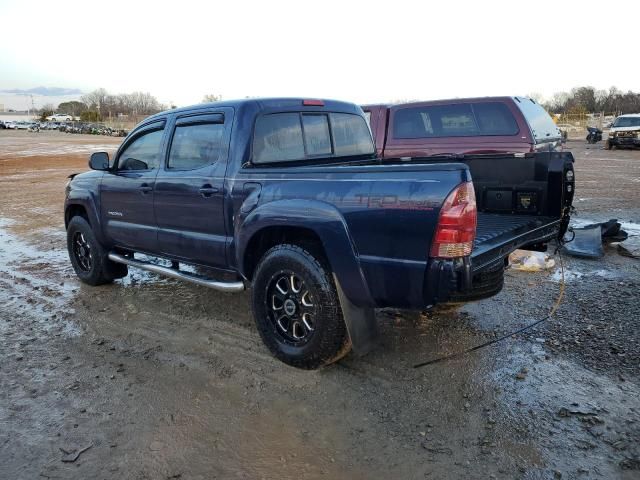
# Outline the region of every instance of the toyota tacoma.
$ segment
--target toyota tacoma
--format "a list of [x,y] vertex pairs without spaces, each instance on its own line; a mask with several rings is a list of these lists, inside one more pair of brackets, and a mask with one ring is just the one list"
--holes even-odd
[[275,357],[295,367],[311,369],[336,361],[353,349],[358,355],[368,352],[377,335],[374,308],[426,309],[438,303],[477,300],[500,292],[509,253],[518,248],[544,250],[547,243],[565,234],[574,190],[573,158],[569,152],[544,152],[389,158],[378,157],[363,111],[356,105],[336,101],[308,99],[246,99],[171,110],[146,118],[124,140],[111,160],[105,151],[91,154],[90,171],[72,176],[66,188],[65,219],[69,257],[80,281],[95,286],[126,276],[132,266],[229,293],[251,288],[253,313],[261,338]]

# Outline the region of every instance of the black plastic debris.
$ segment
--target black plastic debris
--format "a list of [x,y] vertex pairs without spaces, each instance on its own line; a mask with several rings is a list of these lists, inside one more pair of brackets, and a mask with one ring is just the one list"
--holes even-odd
[[585,258],[598,258],[604,256],[603,243],[622,242],[628,238],[628,233],[621,229],[621,224],[615,219],[610,219],[609,221],[587,225],[579,228],[571,228],[574,236],[573,239],[564,245],[563,249],[570,255]]
[[604,256],[604,251],[602,245],[602,233],[599,225],[592,225],[592,226],[580,228],[574,228],[573,231],[574,236],[572,241],[564,245],[563,249],[572,256],[590,258],[598,258]]
[[621,224],[615,219],[610,219],[609,221],[590,225],[583,227],[586,228],[600,226],[602,234],[602,241],[609,243],[616,242],[620,242],[626,240],[628,236],[627,232],[621,229]]

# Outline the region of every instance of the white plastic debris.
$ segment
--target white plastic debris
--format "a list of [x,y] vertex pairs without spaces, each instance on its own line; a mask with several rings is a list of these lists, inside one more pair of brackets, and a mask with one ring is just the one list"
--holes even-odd
[[521,271],[534,272],[552,269],[555,265],[555,261],[547,254],[543,252],[520,250],[516,250],[510,254],[509,259],[511,267],[515,270]]

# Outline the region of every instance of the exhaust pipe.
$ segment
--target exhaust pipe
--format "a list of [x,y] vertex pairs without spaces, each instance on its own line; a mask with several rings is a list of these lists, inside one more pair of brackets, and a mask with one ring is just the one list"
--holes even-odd
[[237,292],[245,290],[244,282],[240,281],[232,282],[223,282],[210,279],[193,274],[182,272],[178,270],[154,264],[149,262],[145,262],[131,258],[113,252],[109,252],[108,257],[111,261],[138,268],[188,282],[225,292]]

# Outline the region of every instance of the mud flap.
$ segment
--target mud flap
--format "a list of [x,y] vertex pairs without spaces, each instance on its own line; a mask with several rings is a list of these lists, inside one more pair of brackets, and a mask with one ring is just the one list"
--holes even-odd
[[352,349],[357,355],[362,356],[369,352],[377,343],[378,335],[378,326],[375,317],[375,313],[373,308],[362,308],[355,305],[347,298],[342,289],[340,283],[334,274],[333,276],[341,306],[348,333],[352,343]]

